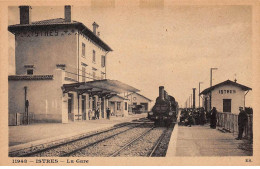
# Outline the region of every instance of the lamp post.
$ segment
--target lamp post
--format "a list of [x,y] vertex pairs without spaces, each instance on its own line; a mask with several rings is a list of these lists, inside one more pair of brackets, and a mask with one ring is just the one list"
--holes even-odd
[[200,107],[200,84],[204,83],[203,82],[199,82],[199,95],[198,93],[199,97],[199,109]]
[[[217,70],[219,68],[210,68],[210,87],[212,87],[212,72],[213,70]],[[211,109],[212,103],[211,105],[212,97],[212,93],[210,90],[210,111]]]

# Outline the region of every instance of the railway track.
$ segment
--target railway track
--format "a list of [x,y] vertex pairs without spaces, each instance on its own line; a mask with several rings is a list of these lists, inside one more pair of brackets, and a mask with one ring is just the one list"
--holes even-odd
[[106,133],[120,129],[123,127],[132,126],[130,125],[136,126],[137,124],[137,126],[142,124],[142,121],[140,124],[140,121],[136,121],[132,123],[128,123],[120,125],[115,126],[115,127],[99,131],[98,131],[94,133],[78,136],[77,135],[75,139],[74,137],[64,140],[59,140],[54,142],[48,143],[43,144],[28,148],[12,152],[9,153],[9,156],[12,157],[27,157],[38,156],[45,152],[49,152],[48,151],[74,143],[78,141],[82,141],[82,140],[90,138]]
[[72,155],[82,150],[95,145],[99,143],[103,142],[112,138],[126,132],[130,130],[132,130],[137,127],[139,126],[134,126],[136,127],[130,128],[128,129],[123,131],[109,136],[94,142],[86,145],[82,147],[75,149],[72,151],[66,153],[61,156],[63,157],[67,157]]
[[[169,138],[173,128],[168,129],[164,128],[155,128],[153,124],[148,119],[143,119],[131,123],[118,126],[113,128],[90,134],[82,136],[81,137],[68,140],[40,149],[32,150],[25,150],[17,154],[12,154],[12,157],[41,157],[56,156],[63,157],[74,156],[79,157],[86,156],[90,156],[94,157],[99,156],[107,157],[128,156],[146,156],[150,157],[161,156],[166,153],[168,145],[167,138]],[[162,146],[163,143],[166,146]]]
[[151,157],[155,156],[156,149],[157,151],[159,149],[159,145],[160,145],[162,141],[165,137],[168,130],[169,129],[165,130],[164,131],[163,133],[157,141],[151,152],[150,152],[148,156]]
[[144,132],[139,136],[136,138],[135,138],[126,144],[121,148],[113,153],[114,154],[109,155],[109,157],[113,157],[117,156],[120,152],[126,149],[127,147],[131,145],[135,142],[140,139],[147,134],[152,130],[155,128],[153,127],[149,129]]
[[[136,156],[151,157],[158,156],[154,154],[157,153],[155,152],[162,151],[159,146],[161,143],[164,138],[165,140],[166,133],[169,132],[170,129],[162,128],[157,128],[153,127],[142,134],[138,137],[134,139],[112,154],[109,156],[114,157],[120,156],[121,157]],[[166,149],[167,150],[162,150],[164,151],[168,150]]]

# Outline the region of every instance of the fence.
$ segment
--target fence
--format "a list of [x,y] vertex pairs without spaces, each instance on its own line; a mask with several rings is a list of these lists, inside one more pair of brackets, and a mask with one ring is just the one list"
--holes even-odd
[[[234,134],[232,135],[238,134],[238,116],[237,114],[227,113],[218,112],[217,115],[217,126],[222,127],[226,130],[232,133]],[[248,114],[248,121],[244,131],[244,136],[249,139],[252,140],[253,138],[253,116],[252,114]]]
[[35,118],[34,115],[34,113],[33,112],[29,112],[29,118],[26,113],[19,113],[9,114],[9,125],[12,126],[24,125],[28,124],[28,120],[29,121],[29,124],[33,123]]
[[[11,126],[28,125],[28,120],[29,122],[29,124],[38,123],[45,123],[49,122],[54,123],[63,121],[61,120],[62,118],[60,114],[36,114],[33,112],[29,112],[29,118],[28,115],[25,113],[17,113],[9,114],[8,121],[9,124],[7,125]],[[72,114],[71,112],[70,114]]]

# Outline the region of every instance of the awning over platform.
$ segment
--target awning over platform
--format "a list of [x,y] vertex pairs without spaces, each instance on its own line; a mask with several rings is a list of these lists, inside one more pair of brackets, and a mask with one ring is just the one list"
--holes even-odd
[[69,84],[64,84],[62,88],[64,93],[68,92],[73,91],[77,92],[81,94],[86,93],[93,95],[107,95],[123,93],[130,92],[138,92],[139,90],[131,86],[121,82],[117,80],[113,80],[105,79],[103,80],[98,80],[86,82],[73,83]]

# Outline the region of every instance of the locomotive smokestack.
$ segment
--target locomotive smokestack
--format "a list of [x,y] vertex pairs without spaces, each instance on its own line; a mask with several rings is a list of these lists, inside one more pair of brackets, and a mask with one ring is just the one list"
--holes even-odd
[[165,98],[164,93],[164,86],[160,86],[159,89],[159,98],[162,100],[164,100],[164,96]]

